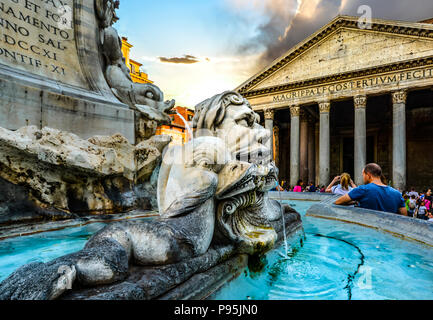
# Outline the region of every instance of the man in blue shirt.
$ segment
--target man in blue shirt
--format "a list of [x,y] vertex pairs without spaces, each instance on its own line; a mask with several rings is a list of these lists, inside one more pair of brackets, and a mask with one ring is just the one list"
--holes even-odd
[[348,194],[338,199],[335,204],[338,205],[342,205],[349,204],[354,201],[358,201],[361,208],[399,214],[407,216],[407,211],[404,200],[400,192],[382,183],[381,178],[382,174],[382,170],[380,166],[376,164],[368,164],[363,171],[363,177],[365,185],[359,187],[353,190]]

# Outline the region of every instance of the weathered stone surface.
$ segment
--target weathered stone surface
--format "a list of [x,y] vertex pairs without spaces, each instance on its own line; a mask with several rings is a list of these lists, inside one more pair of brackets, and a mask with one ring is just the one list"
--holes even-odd
[[59,258],[47,263],[34,263],[24,266],[16,271],[6,279],[0,283],[0,300],[51,300],[59,298],[77,279],[81,285],[100,285],[121,280],[127,276],[128,268],[128,262],[126,253],[120,245],[115,240],[106,239],[96,248],[89,248],[70,255]]
[[4,24],[14,27],[3,28],[0,41],[0,85],[2,94],[0,96],[0,126],[13,130],[28,125],[37,125],[40,129],[45,126],[73,132],[85,138],[98,134],[110,135],[120,132],[131,142],[135,142],[134,123],[134,112],[114,96],[104,76],[99,41],[95,31],[98,27],[93,0],[41,1],[35,3],[26,1],[14,1],[8,0],[2,2],[2,16]]
[[212,248],[204,254],[195,258],[183,261],[179,263],[160,267],[145,267],[133,266],[130,270],[130,274],[123,282],[108,286],[102,286],[95,288],[80,290],[66,294],[62,299],[69,300],[94,299],[111,300],[115,297],[126,295],[139,297],[144,300],[155,299],[162,295],[171,289],[183,283],[195,274],[204,272],[221,263],[227,260],[235,254],[235,249],[232,245],[226,247]]
[[76,218],[76,215],[53,209],[50,210],[39,207],[27,197],[30,191],[28,187],[16,185],[0,178],[0,226],[13,225],[27,222],[32,223],[44,221],[60,220]]
[[[28,4],[24,1],[12,1],[8,0],[4,4],[2,17],[8,22],[20,26],[20,32],[14,32],[14,28],[4,28],[1,39],[2,49],[0,56],[0,63],[11,65],[19,69],[69,84],[85,88],[89,87],[81,71],[75,38],[73,14],[74,0],[68,0],[62,1],[63,5],[56,1],[42,2],[37,6]],[[32,17],[37,18],[38,23],[30,23]],[[18,58],[16,53],[22,54],[25,58]],[[5,49],[14,54],[8,55],[4,51]],[[41,24],[48,27],[41,29]]]
[[[159,170],[153,172],[150,183],[155,182],[155,172],[159,171],[158,182],[158,204],[160,218],[155,220],[119,222],[107,226],[95,234],[80,252],[54,260],[66,263],[69,269],[74,270],[74,279],[70,280],[76,287],[106,285],[126,280],[123,285],[115,284],[110,293],[105,291],[91,294],[96,299],[143,298],[139,288],[143,290],[145,300],[158,297],[197,273],[203,272],[226,260],[234,253],[240,254],[261,255],[272,249],[278,239],[278,232],[282,215],[288,213],[293,216],[287,220],[292,229],[298,228],[301,223],[299,215],[284,208],[281,204],[268,198],[267,193],[275,184],[278,172],[273,163],[267,163],[270,152],[262,142],[267,133],[258,123],[258,116],[251,109],[247,101],[235,92],[226,92],[205,101],[198,106],[196,124],[201,129],[213,130],[216,136],[200,135],[183,146],[168,149]],[[101,169],[97,172],[98,176],[108,177],[99,193],[109,194],[107,198],[122,202],[122,191],[128,187],[119,185],[126,180],[133,185],[138,177],[132,173],[140,172],[140,179],[151,174],[142,171],[148,167],[156,168],[158,164],[156,160],[167,141],[162,138],[151,139],[132,148],[121,136],[107,137],[96,137],[85,142],[75,140],[68,134],[68,147],[63,151],[57,142],[63,135],[59,133],[50,145],[50,157],[44,156],[40,162],[50,166],[62,166],[54,160],[67,158],[71,149],[80,156],[77,161],[71,160],[63,169],[73,166],[87,174],[94,168],[104,168],[104,159],[109,158],[110,166],[116,169],[115,173],[106,173]],[[53,269],[29,270],[32,275],[17,288],[18,293],[10,291],[13,276],[22,276],[20,269],[1,284],[0,291],[5,299],[12,299],[16,296],[49,299],[57,298],[65,292],[67,288],[54,284],[54,279],[43,274]],[[21,138],[27,141],[29,136],[36,136],[36,150],[39,140],[45,141],[45,133],[33,128],[20,129]],[[233,141],[234,134],[247,136],[247,141]],[[133,264],[130,278],[126,279],[129,262]],[[40,278],[40,289],[32,284]],[[74,193],[75,199],[82,199],[81,194]],[[214,277],[214,281],[222,281],[223,277]],[[129,156],[133,152],[134,164]],[[23,150],[10,142],[19,151]],[[33,174],[29,182],[35,181]],[[100,153],[101,158],[93,156]],[[40,271],[39,276],[32,273]],[[90,189],[86,184],[86,191]]]
[[130,108],[136,111],[135,131],[136,141],[138,143],[149,138],[155,134],[157,126],[170,123],[171,122],[168,112],[174,107],[175,101],[164,101],[164,93],[156,86],[149,83],[134,83],[132,79],[121,50],[122,42],[116,30],[112,26],[118,19],[114,9],[119,8],[119,3],[112,0],[102,1],[98,0],[94,3],[99,25],[100,45],[102,49],[102,53],[105,59],[105,77],[114,95],[122,102],[130,106]]
[[[180,299],[201,299],[205,298],[228,281],[236,277],[246,267],[248,259],[247,255],[239,254],[233,244],[225,247],[211,247],[204,255],[175,264],[158,267],[148,267],[132,266],[126,279],[115,284],[86,289],[79,289],[67,292],[61,299],[68,300],[119,300]],[[289,207],[285,207],[286,236],[290,236],[302,228],[302,222],[299,213]],[[272,223],[278,235],[277,243],[281,243],[284,238],[282,230],[282,219]]]
[[50,208],[60,211],[81,214],[102,214],[119,212],[136,208],[151,209],[151,199],[155,194],[149,180],[153,172],[158,166],[162,158],[162,150],[170,141],[169,137],[155,137],[136,146],[131,145],[123,136],[118,134],[111,137],[105,137],[99,136],[84,140],[73,134],[49,128],[38,130],[35,126],[21,128],[15,132],[0,128],[0,176],[5,180],[17,185],[25,186],[28,191],[28,196],[38,207],[46,209]]

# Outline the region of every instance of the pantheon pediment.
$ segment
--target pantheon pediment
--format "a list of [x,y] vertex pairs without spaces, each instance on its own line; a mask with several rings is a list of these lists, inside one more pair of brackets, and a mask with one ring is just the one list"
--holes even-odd
[[305,40],[291,49],[269,66],[254,76],[237,88],[240,93],[250,93],[306,81],[377,68],[383,66],[421,59],[428,57],[433,57],[433,25],[424,23],[415,23],[394,21],[374,20],[370,29],[359,29],[357,17],[339,16]]

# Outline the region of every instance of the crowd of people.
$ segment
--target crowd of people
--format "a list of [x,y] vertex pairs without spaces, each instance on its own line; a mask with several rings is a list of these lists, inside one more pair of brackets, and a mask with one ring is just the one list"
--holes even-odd
[[432,195],[432,191],[433,190],[429,189],[423,192],[418,193],[413,187],[411,191],[407,191],[403,192],[403,196],[408,214],[408,216],[417,218],[425,220],[433,221],[433,216],[432,203],[433,199]]
[[293,187],[289,186],[286,181],[282,181],[282,185],[273,190],[293,192],[330,193],[342,196],[336,202],[337,205],[355,205],[362,208],[399,214],[428,221],[433,222],[433,198],[431,188],[422,192],[417,192],[414,187],[409,191],[402,192],[391,187],[378,164],[369,164],[364,169],[362,173],[363,175],[364,185],[358,186],[354,183],[349,174],[344,173],[340,176],[335,177],[328,187],[319,186],[312,183],[306,184],[301,180]]

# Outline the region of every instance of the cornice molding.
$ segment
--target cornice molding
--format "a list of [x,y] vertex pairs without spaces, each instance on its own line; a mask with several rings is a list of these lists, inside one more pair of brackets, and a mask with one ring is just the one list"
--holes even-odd
[[329,76],[300,81],[288,84],[273,86],[252,91],[246,92],[238,92],[246,98],[267,94],[278,93],[294,89],[300,89],[312,86],[325,84],[331,82],[348,80],[354,78],[364,77],[391,72],[402,71],[418,67],[429,66],[429,65],[433,66],[433,56],[428,57],[384,65],[350,72],[331,75]]

